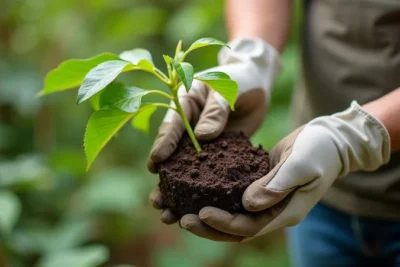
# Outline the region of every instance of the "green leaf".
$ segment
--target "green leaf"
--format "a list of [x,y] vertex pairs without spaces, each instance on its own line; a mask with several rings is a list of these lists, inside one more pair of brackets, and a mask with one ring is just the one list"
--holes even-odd
[[90,246],[76,249],[71,249],[63,251],[60,251],[48,254],[41,258],[37,266],[40,267],[55,267],[53,266],[62,267],[69,267],[73,266],[76,267],[80,267],[99,266],[107,261],[109,254],[108,250],[105,246],[99,245],[94,245]]
[[78,92],[77,103],[79,104],[88,99],[103,89],[115,79],[124,69],[127,70],[131,68],[126,68],[130,63],[126,61],[118,60],[113,60],[111,61],[107,61],[102,63],[94,68],[86,75],[84,80]]
[[146,95],[155,92],[131,86],[124,86],[123,84],[115,82],[109,85],[102,93],[100,97],[100,109],[106,109],[117,108],[123,111],[128,112],[136,112],[139,108],[141,104],[141,98]]
[[140,61],[136,66],[141,69],[149,72],[153,72],[154,70],[154,65],[150,62],[144,59]]
[[190,89],[193,81],[194,70],[192,65],[186,62],[184,62],[180,63],[179,61],[175,60],[172,61],[173,65],[173,66],[177,73],[180,79],[184,85],[185,87],[187,92],[189,92]]
[[154,71],[154,65],[152,57],[149,51],[141,48],[136,48],[138,49],[134,49],[127,51],[122,52],[119,56],[122,59],[130,62],[141,69],[152,72]]
[[182,40],[179,40],[179,41],[176,47],[175,54],[174,58],[177,60],[178,58],[178,54],[182,52]]
[[190,53],[189,52],[202,47],[214,45],[225,46],[230,47],[225,43],[223,42],[213,38],[208,37],[206,38],[202,38],[194,42],[189,48],[186,52],[186,53]]
[[47,74],[44,83],[45,83],[44,87],[40,93],[39,91],[39,95],[45,95],[56,92],[74,88],[80,85],[83,81],[86,74],[93,68],[99,64],[107,61],[120,59],[115,54],[109,53],[104,53],[97,56],[87,59],[74,59],[68,60],[62,63],[55,69],[54,69]]
[[230,78],[226,73],[220,72],[207,72],[194,77],[194,78],[203,82],[223,96],[229,104],[232,110],[234,110],[234,104],[235,104],[238,92],[238,86],[236,82],[230,79]]
[[87,169],[89,169],[91,165],[101,150],[117,132],[133,115],[133,113],[128,113],[121,111],[117,109],[105,109],[94,112],[90,119],[87,126],[84,140],[84,144],[87,161]]
[[182,57],[185,53],[182,51],[180,51],[177,56],[177,60],[180,61]]
[[151,105],[147,105],[143,106],[137,111],[132,120],[132,126],[146,134],[149,134],[150,130],[150,119],[154,112],[156,111],[157,107],[153,105],[149,104]]
[[0,232],[3,233],[10,233],[15,225],[20,215],[21,211],[21,205],[20,201],[17,196],[12,193],[13,192],[5,191],[0,191],[0,209],[1,213],[0,218]]
[[101,91],[92,96],[89,100],[94,111],[96,111],[100,109],[100,96],[102,92]]
[[164,60],[166,63],[168,65],[172,63],[171,60],[172,58],[171,57],[167,55],[163,55]]

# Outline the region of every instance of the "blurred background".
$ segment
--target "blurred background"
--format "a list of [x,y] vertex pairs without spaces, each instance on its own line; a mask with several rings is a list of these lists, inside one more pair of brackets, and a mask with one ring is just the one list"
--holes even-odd
[[[177,225],[165,226],[159,220],[159,213],[150,206],[147,199],[150,191],[158,181],[157,176],[149,174],[146,168],[146,158],[165,110],[158,110],[152,120],[152,129],[148,137],[127,124],[101,153],[89,172],[85,171],[85,159],[82,145],[86,123],[92,111],[89,104],[77,106],[75,102],[76,90],[71,90],[40,98],[35,96],[42,88],[44,75],[64,60],[72,58],[88,58],[102,52],[115,52],[140,47],[150,50],[157,66],[165,71],[161,54],[173,54],[177,42],[182,38],[185,50],[194,40],[203,37],[212,37],[226,41],[223,13],[224,1],[220,0],[85,0],[1,0],[0,5],[0,266],[84,267],[99,266],[177,267],[182,266],[200,267],[205,266],[224,267],[289,266],[283,231],[278,231],[244,244],[231,244],[212,242],[181,231]],[[290,99],[297,68],[299,32],[301,20],[301,5],[295,1],[290,42],[283,53],[284,69],[275,85],[270,112],[264,124],[252,139],[254,145],[262,144],[268,150],[290,130]],[[198,71],[215,65],[218,47],[210,47],[192,53],[188,58]],[[161,83],[147,73],[131,72],[122,78],[140,87],[165,89]]]

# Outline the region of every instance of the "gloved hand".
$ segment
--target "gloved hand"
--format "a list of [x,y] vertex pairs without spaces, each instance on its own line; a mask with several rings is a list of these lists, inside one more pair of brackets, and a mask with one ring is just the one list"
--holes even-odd
[[[234,112],[231,112],[228,104],[222,96],[197,80],[193,81],[191,89],[188,94],[183,86],[178,90],[178,96],[182,107],[188,120],[195,125],[194,132],[198,140],[210,140],[219,136],[223,130],[239,130],[250,136],[254,133],[263,121],[268,109],[271,88],[273,81],[280,69],[280,55],[272,46],[257,38],[240,38],[229,43],[230,49],[225,47],[221,49],[218,55],[219,66],[206,71],[219,71],[227,73],[231,79],[237,82],[239,90]],[[152,172],[157,173],[156,164],[165,160],[174,152],[185,130],[181,118],[173,110],[169,110],[166,115],[159,129],[159,133],[152,148],[148,162],[148,169]],[[157,188],[149,195],[154,207],[159,209],[163,209],[162,198]],[[164,210],[161,216],[161,220],[166,223],[172,223],[177,220],[169,210]]]
[[255,212],[249,215],[241,214],[231,214],[226,211],[212,207],[206,207],[201,210],[198,215],[191,214],[183,216],[180,222],[181,226],[196,235],[218,241],[239,241],[247,240],[285,226],[291,226],[299,223],[322,197],[324,193],[336,179],[340,178],[353,171],[373,171],[390,160],[390,138],[384,126],[376,119],[360,107],[357,103],[353,102],[348,110],[328,116],[319,117],[299,128],[282,140],[270,151],[270,163],[273,168],[269,174],[250,185],[243,194],[242,201],[245,208],[250,211]]

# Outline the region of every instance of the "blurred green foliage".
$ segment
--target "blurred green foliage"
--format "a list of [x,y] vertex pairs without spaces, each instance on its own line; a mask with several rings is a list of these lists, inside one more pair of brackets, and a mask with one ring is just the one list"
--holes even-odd
[[[143,46],[152,52],[157,65],[162,66],[162,54],[172,53],[177,40],[182,39],[186,45],[203,36],[210,36],[226,41],[222,0],[199,0],[195,1],[173,0],[84,0],[3,0],[0,4],[0,247],[0,266],[114,266],[120,264],[163,267],[176,266],[284,266],[288,265],[282,232],[274,233],[241,245],[218,243],[198,238],[181,230],[176,226],[163,226],[158,219],[159,214],[147,203],[147,196],[158,179],[146,171],[146,157],[165,111],[159,109],[153,118],[153,122],[149,137],[127,126],[110,143],[100,155],[90,172],[86,172],[82,138],[91,110],[90,105],[75,106],[76,91],[72,90],[38,99],[35,95],[42,89],[44,74],[62,61],[71,58],[87,58],[103,52],[117,52]],[[276,83],[269,114],[264,124],[252,139],[255,144],[262,143],[268,150],[289,131],[289,104],[298,58],[297,47],[300,24],[300,8],[296,7],[291,39],[284,53],[283,71]],[[189,58],[197,71],[216,65],[217,46],[198,53],[194,52]],[[161,83],[146,73],[134,73],[122,78],[127,82],[134,82],[140,87],[167,90]],[[159,97],[155,96],[153,101],[164,101]]]

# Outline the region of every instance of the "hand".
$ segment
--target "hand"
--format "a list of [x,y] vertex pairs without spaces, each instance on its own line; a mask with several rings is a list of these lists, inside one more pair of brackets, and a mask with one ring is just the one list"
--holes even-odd
[[243,195],[242,200],[244,207],[254,213],[248,214],[233,214],[214,207],[206,207],[201,210],[198,215],[191,214],[183,216],[180,223],[182,227],[199,236],[218,241],[243,241],[272,231],[285,226],[291,226],[299,223],[322,197],[325,192],[337,178],[342,177],[352,171],[372,171],[389,161],[390,153],[390,138],[384,126],[377,120],[360,107],[357,103],[353,102],[350,108],[340,113],[317,118],[296,130],[278,143],[270,152],[270,163],[273,169],[264,177],[256,181],[247,188]]
[[[268,109],[271,88],[274,79],[280,68],[280,60],[278,52],[271,46],[260,39],[252,38],[242,38],[229,43],[230,48],[222,48],[218,56],[219,66],[206,71],[221,71],[226,73],[238,83],[239,90],[234,112],[230,111],[228,104],[222,96],[197,80],[193,82],[191,89],[188,94],[183,86],[178,90],[178,96],[182,107],[188,120],[195,125],[194,132],[198,140],[210,140],[219,136],[223,130],[239,130],[250,136],[256,131],[263,121]],[[148,162],[148,168],[152,173],[157,173],[157,163],[164,161],[174,152],[185,130],[181,117],[172,110],[168,110],[162,124],[159,129],[159,133],[152,148]],[[156,209],[163,209],[162,198],[157,187],[150,195],[150,199]],[[167,209],[162,212],[161,220],[166,223],[174,223],[177,218]]]

